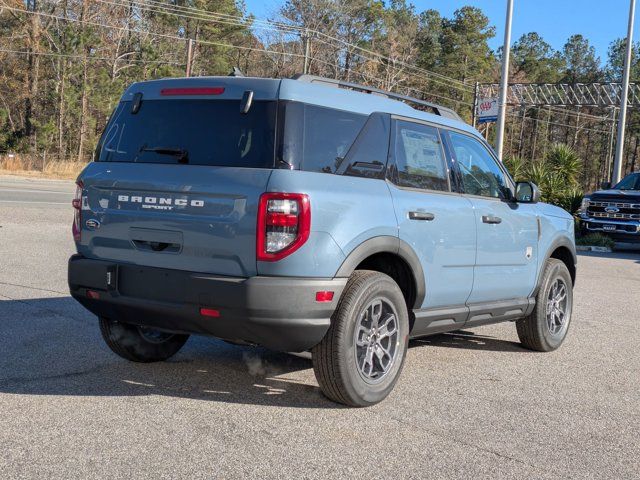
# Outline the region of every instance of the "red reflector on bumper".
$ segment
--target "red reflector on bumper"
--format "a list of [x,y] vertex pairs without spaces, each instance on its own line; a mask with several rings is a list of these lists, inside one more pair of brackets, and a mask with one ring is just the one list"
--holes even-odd
[[87,297],[93,299],[99,299],[100,297],[100,296],[99,292],[91,290],[87,290],[86,293]]
[[213,317],[215,318],[220,317],[220,313],[219,310],[208,308],[200,308],[200,314],[203,316]]
[[334,292],[332,291],[318,291],[320,292],[316,292],[316,301],[319,302],[330,302],[333,300]]

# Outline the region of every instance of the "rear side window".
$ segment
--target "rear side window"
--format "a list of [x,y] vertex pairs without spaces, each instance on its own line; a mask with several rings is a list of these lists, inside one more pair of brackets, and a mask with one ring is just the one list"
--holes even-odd
[[345,111],[296,102],[287,102],[284,111],[284,129],[282,143],[281,157],[283,162],[295,168],[307,171],[330,173],[335,173],[366,122],[368,116]]
[[395,136],[393,153],[395,161],[394,181],[400,186],[423,189],[445,191],[449,190],[448,176],[445,158],[438,130],[434,127],[401,120],[395,122],[394,134]]
[[366,123],[338,169],[337,173],[350,176],[355,176],[376,179],[383,179],[388,155],[390,123],[389,114],[379,113],[373,113],[368,119]]
[[229,166],[263,168],[272,168],[274,164],[275,132],[277,105],[275,101],[255,101],[247,114],[240,113],[240,100],[191,100],[187,99],[142,100],[139,112],[131,113],[131,102],[122,102],[114,113],[102,136],[97,153],[98,161],[146,163],[186,163],[194,165]]

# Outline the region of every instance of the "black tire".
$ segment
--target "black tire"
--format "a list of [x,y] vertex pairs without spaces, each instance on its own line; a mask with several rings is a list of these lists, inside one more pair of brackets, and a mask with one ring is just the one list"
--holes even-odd
[[[566,337],[570,325],[573,303],[573,283],[569,272],[565,264],[558,259],[550,258],[546,262],[542,276],[539,290],[536,296],[536,306],[530,315],[516,322],[517,333],[522,345],[529,349],[544,352],[553,351],[560,347]],[[554,334],[548,322],[547,315],[548,304],[552,289],[556,282],[561,282],[566,288],[566,299],[564,321],[561,328]]]
[[112,351],[121,357],[129,361],[146,363],[162,361],[166,360],[178,352],[188,339],[190,335],[178,334],[172,334],[120,322],[105,318],[100,318],[99,322],[103,339]]
[[[406,355],[409,335],[409,324],[407,308],[402,292],[392,278],[379,272],[362,270],[353,273],[347,284],[331,320],[331,326],[322,341],[312,349],[312,359],[315,375],[322,391],[330,399],[336,402],[355,407],[361,407],[373,405],[385,399],[394,387],[400,375]],[[381,338],[378,344],[368,346],[356,345],[356,334],[361,342],[365,339],[360,323],[367,322],[368,315],[380,317],[369,331],[374,339]],[[393,351],[393,355],[385,356],[388,370],[384,372],[373,373],[379,378],[366,378],[367,374],[359,365],[362,358],[362,368],[372,373],[375,368],[382,369],[385,361],[376,356],[382,351],[386,353]],[[378,321],[383,322],[387,333],[395,328],[398,333],[384,338],[383,327],[378,326]],[[366,355],[372,360],[370,364],[366,363]],[[365,314],[365,310],[376,313]],[[396,321],[389,316],[394,314]],[[367,349],[374,349],[372,353]]]

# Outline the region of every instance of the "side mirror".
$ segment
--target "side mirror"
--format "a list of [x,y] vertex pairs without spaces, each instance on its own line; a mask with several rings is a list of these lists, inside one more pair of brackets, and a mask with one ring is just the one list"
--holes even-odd
[[538,188],[534,183],[530,182],[516,182],[516,193],[515,198],[518,203],[536,203],[540,201],[540,192]]
[[602,190],[607,190],[611,188],[612,184],[612,183],[608,181],[603,181],[600,186]]

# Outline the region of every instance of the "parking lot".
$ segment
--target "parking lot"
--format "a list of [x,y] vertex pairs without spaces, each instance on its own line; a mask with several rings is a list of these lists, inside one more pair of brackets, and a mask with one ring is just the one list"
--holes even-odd
[[568,339],[560,350],[549,354],[529,352],[518,345],[514,324],[504,324],[413,341],[400,382],[387,400],[369,409],[346,409],[327,400],[320,393],[309,360],[256,348],[232,346],[217,340],[193,337],[177,356],[163,364],[130,364],[111,353],[101,340],[95,319],[67,295],[66,260],[73,251],[71,232],[73,182],[0,177],[0,478],[241,478],[574,478],[637,478],[640,467],[640,253],[580,254],[573,321]]

